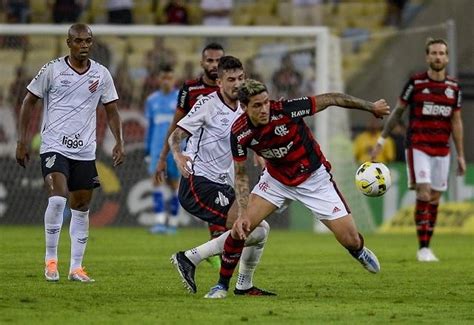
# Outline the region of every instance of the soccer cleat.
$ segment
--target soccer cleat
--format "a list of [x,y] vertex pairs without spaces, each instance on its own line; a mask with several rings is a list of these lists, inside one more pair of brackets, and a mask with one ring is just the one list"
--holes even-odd
[[53,282],[59,281],[59,273],[57,267],[57,260],[55,259],[49,259],[45,264],[45,277],[47,281],[55,281]]
[[438,262],[439,260],[434,254],[431,249],[427,247],[423,247],[417,251],[417,260],[420,262]]
[[378,260],[375,254],[367,248],[365,246],[361,251],[361,253],[356,258],[362,265],[366,270],[372,273],[376,273],[380,272],[380,265]]
[[235,295],[256,296],[276,296],[276,294],[272,292],[267,291],[254,286],[250,288],[245,290],[235,289],[234,292]]
[[196,268],[194,264],[186,257],[183,251],[181,251],[172,255],[170,259],[172,264],[174,265],[178,272],[186,289],[191,293],[196,293],[197,289],[194,277]]
[[149,229],[149,230],[151,234],[167,234],[167,232],[168,230],[166,225],[161,224],[157,224],[153,226]]
[[83,267],[80,267],[76,269],[69,273],[68,278],[71,281],[75,281],[79,282],[88,283],[95,282],[95,280],[89,277]]
[[227,294],[227,290],[222,284],[218,284],[213,287],[210,290],[204,297],[204,298],[215,299],[219,299],[226,298]]
[[221,260],[220,256],[212,256],[205,259],[212,267],[216,269],[220,269],[221,264]]

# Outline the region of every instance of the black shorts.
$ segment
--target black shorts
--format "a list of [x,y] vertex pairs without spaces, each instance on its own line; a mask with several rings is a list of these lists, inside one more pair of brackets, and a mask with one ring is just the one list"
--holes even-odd
[[231,186],[213,182],[204,177],[192,175],[188,178],[181,177],[179,188],[178,197],[181,205],[186,211],[200,219],[209,223],[224,226],[226,225],[227,215],[228,212],[235,199],[235,194],[234,190]]
[[88,161],[74,160],[66,157],[56,152],[48,152],[40,155],[41,159],[41,165],[43,177],[46,177],[49,173],[58,172],[64,174],[66,177],[69,191],[84,190],[93,189],[100,186],[98,174],[95,163],[95,160]]

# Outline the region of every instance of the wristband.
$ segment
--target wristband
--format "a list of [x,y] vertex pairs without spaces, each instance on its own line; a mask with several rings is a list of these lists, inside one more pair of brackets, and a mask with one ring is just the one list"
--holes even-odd
[[377,139],[377,144],[381,146],[383,146],[386,140],[386,139],[381,136]]

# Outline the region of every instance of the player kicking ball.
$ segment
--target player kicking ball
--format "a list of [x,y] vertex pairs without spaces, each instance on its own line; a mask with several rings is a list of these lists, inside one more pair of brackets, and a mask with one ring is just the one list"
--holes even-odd
[[[245,112],[233,123],[230,139],[235,171],[235,191],[240,215],[234,223],[230,234],[225,240],[219,281],[204,297],[209,298],[226,298],[231,277],[242,253],[246,240],[260,223],[288,200],[295,200],[304,204],[324,224],[333,232],[336,238],[363,267],[372,273],[379,273],[380,265],[374,253],[364,246],[363,236],[358,232],[349,208],[332,178],[330,171],[331,166],[324,156],[303,118],[322,111],[331,105],[368,111],[378,118],[390,114],[390,108],[384,99],[371,103],[345,94],[331,93],[310,97],[279,101],[270,101],[267,89],[263,83],[250,79],[239,87],[238,98]],[[249,195],[249,183],[245,165],[248,148],[267,160],[266,168],[258,183]]]

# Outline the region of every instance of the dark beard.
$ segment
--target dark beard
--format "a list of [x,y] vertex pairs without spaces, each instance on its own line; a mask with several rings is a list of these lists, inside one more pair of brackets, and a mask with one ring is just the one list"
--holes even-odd
[[434,71],[437,72],[439,72],[445,69],[446,67],[446,65],[442,65],[438,66],[434,64],[430,64],[430,68]]
[[217,73],[212,73],[206,70],[204,70],[204,73],[207,78],[213,81],[217,81],[216,80],[218,77]]

